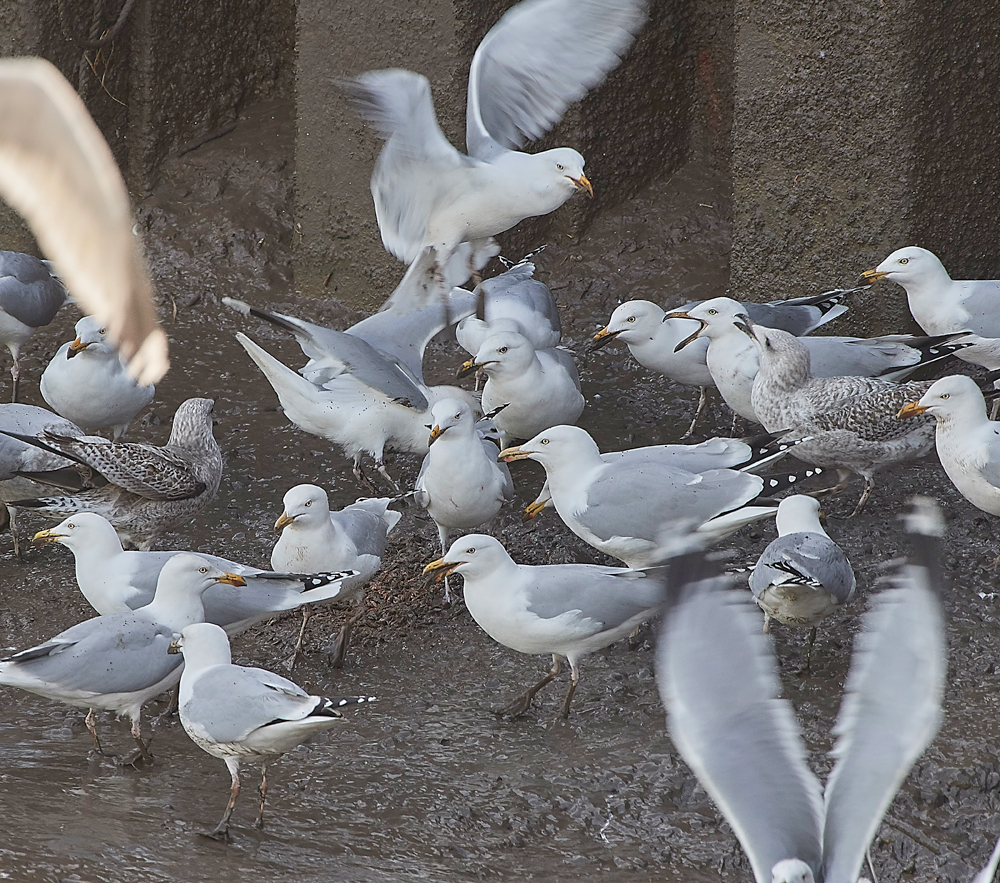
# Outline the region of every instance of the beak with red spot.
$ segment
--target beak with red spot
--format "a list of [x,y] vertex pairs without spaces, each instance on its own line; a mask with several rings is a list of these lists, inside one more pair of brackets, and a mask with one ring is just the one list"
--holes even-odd
[[608,327],[604,327],[593,336],[590,348],[591,352],[601,349],[616,339],[625,329],[621,329],[617,331],[611,331]]
[[246,582],[244,578],[239,575],[227,572],[224,572],[223,576],[215,578],[215,582],[226,584],[237,587],[246,586]]
[[71,342],[67,351],[67,359],[71,359],[88,348],[91,344],[88,342],[83,342],[81,338],[77,337],[73,342]]
[[861,277],[869,283],[873,283],[881,280],[885,278],[889,275],[889,272],[881,271],[874,269],[861,272]]
[[284,528],[293,523],[295,519],[295,516],[291,516],[284,512],[281,515],[274,524],[274,532],[280,534]]
[[448,562],[442,557],[431,562],[423,568],[422,574],[428,577],[428,582],[431,583],[439,582],[446,577],[452,574],[456,568],[460,566],[461,562]]

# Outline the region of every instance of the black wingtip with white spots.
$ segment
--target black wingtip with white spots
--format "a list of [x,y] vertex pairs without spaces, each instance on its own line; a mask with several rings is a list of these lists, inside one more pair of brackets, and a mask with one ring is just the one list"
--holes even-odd
[[758,499],[766,499],[776,494],[789,489],[801,483],[824,473],[825,468],[817,466],[804,467],[801,471],[777,475],[762,476],[764,486]]

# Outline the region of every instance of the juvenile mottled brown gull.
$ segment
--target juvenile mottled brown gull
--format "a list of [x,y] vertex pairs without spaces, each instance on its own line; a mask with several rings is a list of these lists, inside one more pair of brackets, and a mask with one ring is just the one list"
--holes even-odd
[[[400,513],[389,508],[391,498],[362,499],[336,512],[330,512],[328,494],[317,485],[303,484],[292,488],[283,496],[283,509],[273,528],[281,535],[270,553],[274,570],[308,573],[351,569],[357,573],[344,581],[339,598],[355,602],[355,613],[343,626],[330,651],[334,667],[342,665],[353,627],[364,612],[364,588],[378,570],[387,545],[388,536],[401,518]],[[301,650],[310,609],[307,605],[303,610],[303,621],[291,663]]]
[[697,473],[676,466],[670,453],[658,456],[655,448],[640,449],[612,459],[602,455],[592,437],[580,427],[556,425],[520,446],[505,449],[499,456],[507,462],[529,458],[543,465],[553,506],[566,525],[585,542],[637,568],[656,563],[662,527],[667,522],[690,521],[707,536],[724,536],[751,522],[773,516],[776,507],[748,505],[765,490],[765,480],[759,476],[729,469],[714,469]]
[[[618,63],[645,19],[645,0],[526,0],[507,12],[482,40],[472,60],[468,87],[466,144],[469,156],[451,146],[437,124],[427,78],[405,70],[371,71],[343,84],[360,115],[374,125],[385,142],[370,183],[380,232],[387,251],[409,264],[427,244],[437,248],[440,280],[455,271],[451,257],[462,242],[472,242],[474,251],[523,219],[553,212],[578,190],[594,195],[580,154],[566,147],[529,155],[517,150],[528,140],[539,139],[561,119],[567,107],[595,88]],[[476,261],[451,280],[459,285],[480,267]]]
[[[34,544],[58,544],[67,547],[74,555],[77,584],[87,601],[101,615],[136,610],[152,601],[160,572],[168,561],[179,555],[190,554],[183,551],[125,551],[112,524],[94,512],[81,512],[69,517],[55,527],[35,533]],[[211,586],[202,598],[206,621],[220,625],[231,635],[239,634],[252,625],[280,612],[296,609],[303,605],[333,600],[356,572],[344,567],[341,572],[295,572],[273,573],[215,556],[195,553],[220,569],[241,576],[247,584],[236,589],[228,583]]]
[[180,676],[179,660],[166,654],[173,635],[191,623],[204,621],[203,593],[215,583],[244,584],[242,577],[222,571],[200,556],[185,553],[172,558],[161,570],[152,602],[137,610],[96,617],[65,630],[44,643],[0,660],[0,684],[17,687],[38,695],[90,710],[86,721],[97,752],[101,752],[93,716],[94,709],[111,711],[130,717],[132,734],[143,760],[151,758],[140,733],[140,714],[143,703],[176,685]]
[[950,479],[963,496],[979,509],[994,515],[1000,515],[1000,424],[989,419],[983,394],[972,378],[955,374],[936,381],[919,400],[906,404],[898,413],[902,419],[928,414],[936,419],[935,443],[941,464]]
[[289,680],[263,669],[233,665],[228,638],[223,630],[213,624],[197,623],[186,626],[177,640],[170,644],[170,654],[183,653],[184,667],[181,675],[178,711],[184,729],[197,746],[226,763],[232,782],[226,811],[215,829],[204,833],[214,839],[229,840],[229,822],[241,788],[239,768],[241,762],[255,762],[261,767],[260,803],[255,827],[262,828],[267,787],[266,768],[282,755],[343,719],[339,708],[373,701],[374,697],[329,698],[310,695]]
[[455,541],[445,556],[428,564],[422,572],[438,577],[456,572],[464,577],[464,599],[469,612],[484,631],[500,644],[525,654],[552,654],[553,666],[543,679],[504,708],[505,713],[516,715],[526,712],[537,692],[559,675],[563,658],[571,665],[571,681],[559,714],[566,718],[580,677],[579,659],[630,634],[638,625],[656,615],[664,604],[664,592],[658,581],[623,569],[580,564],[533,566],[515,564],[499,541],[486,535],[470,534]]
[[[626,343],[631,354],[640,365],[661,374],[678,383],[699,387],[701,392],[696,413],[684,437],[691,434],[707,402],[707,389],[715,384],[706,363],[707,341],[693,341],[691,335],[697,332],[698,326],[677,313],[668,313],[655,303],[643,300],[633,300],[619,305],[612,314],[607,325],[594,335],[592,349],[600,349],[615,340]],[[769,304],[745,304],[745,310],[757,321],[783,328],[797,335],[806,334],[848,310],[840,301],[853,291],[839,290],[812,297],[773,302]],[[689,304],[684,310],[693,308],[697,304]]]
[[365,452],[375,461],[378,471],[398,492],[398,486],[385,469],[383,458],[386,447],[425,455],[430,406],[443,397],[463,398],[475,409],[479,402],[456,386],[425,386],[401,359],[352,334],[336,331],[291,317],[255,308],[227,298],[225,302],[238,311],[263,319],[292,333],[310,361],[297,374],[241,332],[235,335],[275,391],[287,418],[299,428],[339,445],[353,462],[355,477],[362,482],[361,461]]
[[[428,453],[424,459],[415,486],[415,501],[426,510],[437,526],[442,554],[447,552],[449,530],[466,530],[479,527],[496,516],[503,504],[513,498],[513,483],[506,465],[497,461],[499,447],[478,435],[474,415],[464,402],[454,399],[444,399],[434,405],[431,412],[432,420]],[[450,602],[450,586],[445,576],[445,600]]]
[[575,423],[583,410],[585,403],[575,362],[570,354],[560,349],[536,350],[525,336],[514,331],[502,331],[485,338],[473,359],[466,361],[459,370],[459,378],[481,369],[488,377],[482,393],[482,408],[489,413],[503,406],[495,415],[493,420],[506,445],[516,439],[530,438],[550,426]]
[[809,352],[800,340],[785,332],[753,325],[745,315],[740,326],[757,346],[760,368],[752,386],[752,408],[768,432],[787,432],[810,438],[795,448],[794,455],[807,463],[837,467],[843,472],[842,485],[846,482],[847,470],[860,474],[865,478],[865,487],[853,514],[859,513],[874,488],[874,473],[885,466],[917,458],[928,453],[933,444],[933,423],[926,419],[908,422],[899,420],[896,415],[902,406],[923,394],[932,385],[928,382],[893,383],[882,379],[858,377],[813,378],[811,374]]
[[76,323],[76,337],[59,348],[43,372],[40,382],[40,391],[43,398],[57,413],[81,427],[88,433],[110,428],[116,441],[126,432],[129,424],[142,409],[151,402],[155,394],[154,385],[140,385],[130,376],[118,351],[107,338],[107,328],[94,317],[85,316]]
[[[31,508],[51,518],[60,520],[79,511],[93,511],[106,517],[115,527],[121,537],[142,550],[149,550],[163,531],[180,520],[190,518],[206,507],[217,495],[223,467],[222,455],[212,431],[213,399],[191,398],[182,403],[175,413],[168,443],[163,446],[140,443],[117,443],[95,437],[73,438],[45,432],[36,438],[15,436],[89,468],[97,475],[93,486],[67,495],[13,501],[11,505]],[[58,475],[39,472],[31,477],[59,485]]]
[[[799,338],[809,352],[811,376],[816,377],[858,376],[879,377],[896,381],[904,379],[920,367],[949,357],[966,345],[952,335],[936,337],[916,337],[912,335],[893,335],[866,339],[822,336]],[[668,314],[675,318],[691,318],[701,323],[701,328],[676,346],[682,350],[703,337],[709,341],[706,360],[713,382],[728,405],[740,416],[759,423],[751,403],[752,386],[758,370],[759,362],[755,346],[736,324],[746,312],[744,305],[732,299],[721,297],[706,301],[693,308]]]
[[768,631],[771,618],[787,625],[810,628],[809,641],[805,671],[808,671],[818,623],[851,600],[856,587],[855,575],[846,555],[828,535],[819,520],[819,502],[811,496],[793,495],[780,500],[776,516],[777,538],[768,545],[757,561],[749,578],[749,585],[756,602],[765,613],[764,632]]
[[910,520],[920,539],[912,562],[898,573],[894,586],[876,597],[858,640],[836,726],[835,762],[824,793],[808,765],[791,704],[781,698],[776,662],[743,596],[725,589],[723,581],[692,572],[688,592],[665,619],[657,650],[657,678],[671,735],[679,751],[733,829],[749,859],[756,883],[856,883],[869,844],[904,777],[939,729],[946,670],[946,640],[939,598],[941,584],[936,537],[942,530],[940,515],[933,509]]

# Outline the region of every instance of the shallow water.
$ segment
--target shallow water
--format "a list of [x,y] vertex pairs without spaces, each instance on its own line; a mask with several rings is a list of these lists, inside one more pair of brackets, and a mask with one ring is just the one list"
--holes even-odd
[[[343,671],[330,670],[321,652],[344,614],[318,616],[295,680],[317,693],[379,696],[373,706],[348,710],[344,724],[272,766],[266,828],[253,830],[257,772],[248,767],[229,846],[197,836],[222,815],[230,784],[224,765],[192,745],[174,718],[151,722],[164,707],[151,704],[143,727],[154,734],[155,765],[136,771],[91,758],[82,713],[20,692],[0,691],[0,809],[7,835],[0,844],[0,876],[15,880],[184,881],[247,879],[353,881],[489,879],[750,881],[750,870],[734,838],[669,742],[653,676],[650,632],[632,650],[624,642],[586,659],[570,722],[549,727],[567,679],[551,686],[520,721],[499,720],[491,711],[542,675],[547,662],[500,649],[481,633],[460,604],[443,608],[439,587],[423,588],[419,569],[438,554],[434,524],[407,510],[384,569],[371,586],[369,610]],[[218,305],[229,294],[339,327],[356,317],[332,302],[295,297],[289,282],[288,168],[274,158],[288,148],[288,114],[266,105],[233,133],[185,157],[139,211],[159,290],[178,304],[177,319],[168,321],[174,367],[132,437],[163,443],[175,405],[193,394],[217,397],[216,433],[227,459],[222,488],[212,507],[166,540],[163,547],[192,548],[266,564],[284,491],[302,481],[321,483],[340,506],[362,494],[339,452],[287,424],[268,385],[232,338],[241,329],[294,366],[302,361],[295,343]],[[952,526],[945,567],[954,584],[944,602],[950,616],[951,673],[944,729],[906,783],[872,849],[880,879],[969,880],[1000,830],[996,647],[998,602],[977,597],[995,584],[993,524],[959,497],[933,460],[884,476],[867,511],[856,520],[831,519],[829,530],[853,559],[861,590],[857,601],[821,630],[809,678],[795,675],[804,660],[804,636],[784,629],[774,636],[788,695],[799,711],[815,770],[826,774],[832,726],[854,634],[880,563],[903,548],[894,515],[914,491],[942,499]],[[584,344],[620,300],[642,297],[670,304],[723,293],[728,257],[727,208],[720,177],[690,166],[595,222],[577,241],[554,244],[538,258],[539,273],[556,291],[590,402],[581,421],[606,449],[677,439],[693,413],[696,393],[649,375],[618,349],[589,356]],[[32,547],[20,564],[0,538],[0,645],[21,649],[91,615],[75,587],[68,550]],[[512,505],[491,529],[525,563],[603,560],[548,514],[525,527]],[[233,651],[240,660],[275,668],[289,655],[299,621],[291,616],[238,638]],[[39,403],[36,380],[49,356],[70,334],[76,315],[69,309],[26,347],[27,400]],[[737,562],[752,562],[770,537],[765,527],[752,527],[731,542]],[[463,357],[454,344],[433,346],[431,378],[448,382]],[[534,497],[542,481],[540,466],[518,462],[514,470],[520,506]],[[123,752],[131,747],[126,725],[102,718],[106,744]],[[416,476],[417,458],[394,457],[389,468],[407,483]],[[717,404],[703,433],[729,434],[729,418]],[[202,185],[214,176],[229,183],[217,199]],[[833,513],[851,510],[847,499],[832,501]]]

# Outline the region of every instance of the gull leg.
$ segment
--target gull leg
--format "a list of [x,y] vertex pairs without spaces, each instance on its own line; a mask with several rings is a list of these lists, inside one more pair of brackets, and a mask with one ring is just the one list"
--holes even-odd
[[771,630],[771,619],[770,615],[765,612],[764,619],[763,628],[762,630],[764,634],[770,634]]
[[286,662],[285,665],[288,671],[293,670],[295,664],[302,651],[303,641],[307,623],[312,613],[311,605],[306,604],[302,606],[303,615],[302,622],[295,647],[291,656]]
[[[442,557],[447,554],[447,549],[449,529],[443,525],[437,524],[442,553]],[[444,601],[446,605],[450,605],[452,600],[448,575],[444,577],[445,592],[444,595]]]
[[19,352],[16,352],[12,347],[11,351],[13,355],[13,364],[11,370],[13,384],[12,403],[16,403],[18,394],[20,374],[19,357]]
[[[530,706],[535,695],[561,673],[561,659],[553,653],[553,662],[551,668],[541,680],[528,690],[513,700],[509,705],[502,709],[499,713],[516,717],[526,712]],[[572,692],[568,698],[572,699]]]
[[571,673],[570,684],[565,697],[559,714],[555,720],[564,719],[568,719],[570,706],[579,680],[580,674],[578,666],[570,659]]
[[811,673],[811,655],[816,640],[817,630],[815,626],[810,629],[808,640],[806,660],[805,666],[798,672],[799,676],[809,676]]
[[868,477],[865,477],[865,486],[862,494],[855,508],[849,517],[853,517],[859,514],[870,496],[874,487],[874,480]]
[[706,406],[708,399],[708,387],[700,387],[701,390],[698,404],[695,415],[690,425],[685,433],[681,437],[682,439],[690,437],[693,433],[696,425]]
[[230,772],[232,781],[229,800],[223,817],[214,829],[210,831],[202,832],[203,836],[213,839],[227,842],[231,839],[229,835],[229,822],[237,799],[240,793],[241,787],[239,775],[239,762],[232,758],[226,758],[225,762]]
[[85,724],[91,736],[94,747],[94,751],[100,756],[107,756],[103,750],[97,733],[96,722],[93,709],[91,707],[85,719]]
[[257,818],[255,822],[255,827],[262,830],[264,826],[263,820],[266,796],[268,788],[267,784],[266,773],[267,765],[262,763],[261,767],[262,779],[258,791],[260,798],[259,810]]
[[368,476],[364,472],[361,466],[361,454],[357,454],[354,458],[353,463],[353,474],[360,485],[373,493],[378,493],[378,489]]
[[397,495],[402,495],[403,492],[397,482],[389,474],[382,460],[380,458],[376,463],[378,471],[394,490]]
[[119,766],[134,766],[140,761],[151,764],[153,761],[153,757],[149,750],[148,744],[144,742],[141,736],[141,731],[140,718],[138,715],[132,720],[131,731],[132,735],[137,747],[132,753],[118,760]]
[[13,548],[15,556],[19,561],[23,561],[20,545],[20,539],[18,534],[18,530],[16,514],[16,508],[12,507],[5,507],[8,515],[9,523],[9,528],[13,543]]
[[331,656],[331,667],[336,668],[342,667],[354,625],[364,617],[366,610],[363,592],[357,601],[355,613],[345,622],[332,645],[327,651]]

